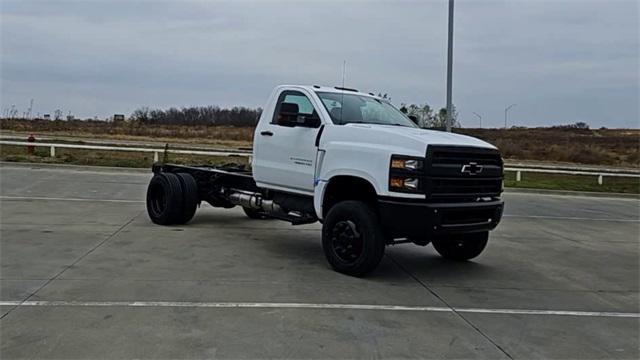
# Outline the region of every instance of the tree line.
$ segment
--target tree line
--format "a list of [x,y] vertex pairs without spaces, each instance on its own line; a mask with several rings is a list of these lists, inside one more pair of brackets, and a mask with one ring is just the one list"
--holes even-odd
[[[447,112],[447,108],[442,108],[436,112],[428,103],[420,104],[411,104],[401,103],[399,110],[408,116],[415,117],[418,126],[422,128],[446,128]],[[458,121],[458,113],[454,104],[452,107],[452,118],[453,122],[452,127],[461,127],[461,125]],[[378,93],[378,96],[391,102],[391,97],[386,93]]]
[[[154,109],[143,107],[137,109],[128,117],[127,122],[143,125],[191,125],[252,127],[256,125],[262,112],[261,108],[251,108],[240,106],[229,108],[222,108],[218,106],[196,106],[192,107],[161,109]],[[422,104],[411,104],[401,103],[399,110],[409,116],[415,117],[419,126],[423,128],[436,128],[441,129],[446,127],[447,109],[443,108],[436,110],[426,103]],[[589,129],[589,125],[583,122],[578,122],[574,124],[553,126],[559,129]],[[458,114],[454,105],[453,107],[453,127],[462,127],[458,119]],[[54,120],[62,120],[62,111],[56,111]],[[51,120],[47,116],[43,119],[37,117],[32,120]],[[68,116],[66,120],[76,120],[72,116]],[[389,99],[387,94],[379,95],[384,98]],[[98,121],[98,118],[85,120],[88,121]],[[2,117],[6,120],[14,117]],[[111,120],[117,120],[114,116]]]
[[[447,108],[441,108],[440,110],[436,111],[427,104],[418,105],[414,104],[406,104],[402,103],[399,109],[402,112],[417,119],[417,124],[423,128],[446,128]],[[453,127],[462,127],[458,121],[458,114],[454,105],[452,108],[452,113]]]
[[[138,108],[129,116],[129,121],[133,121],[142,124],[155,124],[160,125],[164,124],[179,125],[203,125],[254,126],[257,122],[262,112],[261,108],[234,107],[229,109],[216,106],[204,106],[197,107],[170,108],[166,110],[158,109],[151,109],[147,107]],[[446,121],[446,108],[442,108],[436,112],[427,104],[419,105],[402,103],[399,111],[416,118],[419,126],[426,128],[440,128],[445,127]],[[460,124],[457,120],[457,113],[454,106],[453,113],[454,126],[459,128]]]
[[129,120],[141,123],[141,124],[158,125],[168,124],[173,125],[206,125],[255,126],[262,112],[261,108],[254,109],[245,107],[221,108],[217,106],[203,106],[197,107],[170,108],[166,110],[156,109],[151,109],[147,107],[137,108],[131,115]]

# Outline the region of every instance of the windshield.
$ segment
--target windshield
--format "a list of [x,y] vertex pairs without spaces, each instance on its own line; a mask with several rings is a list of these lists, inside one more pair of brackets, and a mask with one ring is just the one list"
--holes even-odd
[[417,127],[414,123],[401,112],[386,101],[370,97],[353,94],[318,92],[316,93],[329,113],[334,124],[341,125],[351,123],[362,123],[403,126],[408,127]]

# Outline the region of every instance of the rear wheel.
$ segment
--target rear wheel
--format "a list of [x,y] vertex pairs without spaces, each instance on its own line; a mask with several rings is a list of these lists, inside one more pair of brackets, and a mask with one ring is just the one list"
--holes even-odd
[[477,232],[479,233],[460,234],[438,237],[432,241],[434,247],[439,254],[445,258],[453,260],[462,261],[468,260],[476,257],[481,254],[485,248],[488,241],[488,232]]
[[198,189],[197,184],[193,176],[187,173],[177,173],[176,175],[180,182],[184,200],[182,211],[176,220],[176,224],[185,224],[190,221],[193,217],[196,211],[199,199],[198,194]]
[[367,203],[357,201],[344,201],[332,206],[323,222],[322,237],[322,243],[325,256],[335,271],[354,276],[362,276],[374,270],[382,259],[385,247],[385,239],[376,214]]
[[148,187],[147,194],[146,205],[148,214],[153,223],[164,225],[168,225],[176,223],[180,218],[183,208],[184,201],[182,189],[180,181],[176,175],[171,173],[157,173],[151,180]]

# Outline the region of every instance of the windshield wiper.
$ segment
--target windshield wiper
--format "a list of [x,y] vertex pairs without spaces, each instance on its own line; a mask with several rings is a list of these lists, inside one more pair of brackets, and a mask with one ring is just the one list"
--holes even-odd
[[379,124],[381,125],[396,126],[406,127],[410,127],[412,126],[403,125],[405,124],[395,123],[387,123],[383,124]]
[[371,124],[370,122],[360,121],[347,121],[343,123],[343,125],[352,124]]
[[377,122],[357,121],[347,121],[349,122],[345,122],[344,125],[349,124],[367,124],[380,125],[395,126],[408,127],[412,127],[399,123],[381,123]]

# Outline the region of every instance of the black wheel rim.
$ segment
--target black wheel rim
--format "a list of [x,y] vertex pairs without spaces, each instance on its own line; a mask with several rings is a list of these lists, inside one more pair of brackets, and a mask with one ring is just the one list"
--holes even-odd
[[461,249],[466,247],[467,242],[461,239],[459,239],[452,242],[452,247],[457,249]]
[[337,222],[333,227],[331,234],[331,240],[332,250],[337,257],[342,261],[346,263],[353,263],[363,254],[363,243],[362,234],[357,229],[355,225],[352,221],[347,220]]
[[164,212],[167,207],[167,200],[164,193],[164,189],[158,183],[151,188],[151,207],[153,212],[156,216],[160,216]]

